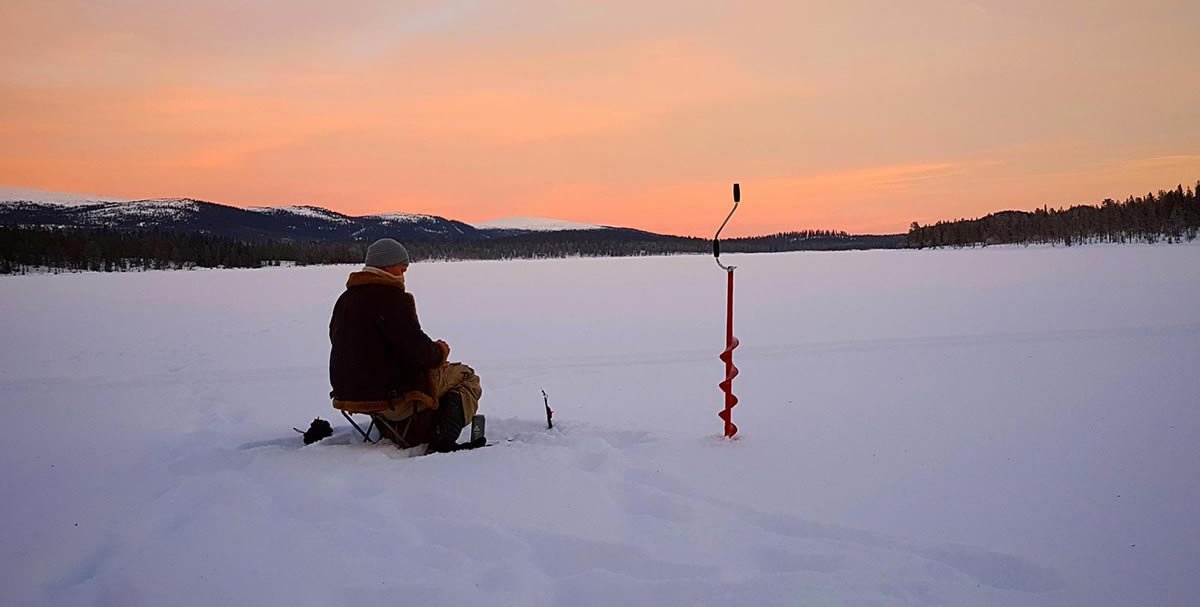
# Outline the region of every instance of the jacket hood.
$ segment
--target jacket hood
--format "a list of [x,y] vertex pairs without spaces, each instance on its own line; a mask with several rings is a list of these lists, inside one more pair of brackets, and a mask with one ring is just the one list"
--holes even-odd
[[359,286],[376,284],[405,289],[405,284],[403,276],[395,276],[383,270],[372,267],[366,267],[361,270],[351,273],[347,279],[346,286],[348,288]]

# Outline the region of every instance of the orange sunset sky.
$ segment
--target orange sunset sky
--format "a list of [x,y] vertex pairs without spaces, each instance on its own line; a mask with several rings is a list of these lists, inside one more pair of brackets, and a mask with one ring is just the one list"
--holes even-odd
[[470,222],[515,215],[530,215],[709,237],[729,208],[731,182],[742,182],[743,205],[725,233],[739,236],[813,227],[865,232],[904,232],[910,223],[975,216],[998,210],[1092,203],[1200,180],[1200,1],[1006,1],[804,2],[603,1],[599,2],[328,0],[174,2],[170,0],[1,0],[0,5],[0,185],[133,198],[185,196],[242,206],[315,204],[353,215],[395,211],[429,213]]

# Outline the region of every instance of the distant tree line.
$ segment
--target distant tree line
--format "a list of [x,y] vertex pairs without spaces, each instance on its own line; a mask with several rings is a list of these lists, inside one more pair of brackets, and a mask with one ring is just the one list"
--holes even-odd
[[499,238],[465,241],[412,241],[404,244],[416,259],[460,260],[469,259],[535,259],[583,256],[590,257],[612,257],[658,255],[699,252],[703,250],[703,241],[699,239],[665,236],[629,229],[608,229],[604,230],[576,230],[533,232]]
[[907,235],[908,246],[913,248],[1005,244],[1059,244],[1148,242],[1194,240],[1200,228],[1200,181],[1195,188],[1183,188],[1182,184],[1171,190],[1164,190],[1141,197],[1130,197],[1122,203],[1107,198],[1098,205],[1073,206],[1067,209],[1039,209],[1033,212],[1009,211],[994,213],[978,219],[939,222],[927,227],[914,222]]
[[[182,233],[162,230],[138,231],[108,229],[84,230],[41,227],[0,226],[0,274],[24,273],[33,270],[100,271],[127,271],[200,267],[251,268],[284,264],[301,265],[362,263],[368,242],[333,242],[286,240],[243,240],[201,233]],[[503,238],[462,241],[421,240],[404,242],[414,260],[446,260],[628,256],[710,253],[711,241],[702,238],[666,236],[628,229],[528,232]],[[770,252],[800,250],[834,250],[858,248],[903,247],[904,235],[880,236],[853,236],[837,231],[811,230],[758,237],[729,239],[722,242],[723,252]]]
[[363,259],[366,243],[246,241],[197,233],[179,233],[167,231],[73,230],[42,227],[0,226],[0,274],[24,273],[30,269],[59,269],[73,271],[124,271],[199,267],[252,268],[284,263],[300,265],[342,263]]
[[[721,246],[722,252],[745,252],[749,253],[778,252],[801,250],[824,250],[828,251],[845,250],[902,248],[907,244],[904,234],[886,235],[851,235],[843,231],[821,230],[806,230],[804,231],[783,232],[765,236],[737,238],[722,241]],[[712,247],[707,241],[703,241],[705,247]]]
[[[450,260],[461,259],[556,258],[575,256],[601,257],[606,256],[633,256],[712,253],[711,239],[659,235],[628,229],[543,232],[534,232],[503,238],[462,242],[415,242],[406,244],[414,257]],[[766,236],[722,239],[722,252],[739,253],[754,253],[808,250],[836,250],[876,248],[902,248],[905,242],[903,235],[874,236],[853,236],[843,232],[827,230],[795,231]]]

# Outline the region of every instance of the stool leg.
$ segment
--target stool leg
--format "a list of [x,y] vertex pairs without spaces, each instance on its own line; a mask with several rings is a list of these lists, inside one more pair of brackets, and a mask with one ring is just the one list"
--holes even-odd
[[370,440],[369,433],[374,424],[374,420],[372,418],[372,424],[369,426],[367,431],[363,431],[363,430],[346,411],[341,411],[343,417],[352,424],[352,425],[363,437],[365,442],[375,443],[376,441]]

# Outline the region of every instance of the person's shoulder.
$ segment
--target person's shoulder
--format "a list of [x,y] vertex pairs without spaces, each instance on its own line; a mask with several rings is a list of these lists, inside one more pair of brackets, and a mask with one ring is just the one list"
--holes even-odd
[[398,290],[397,295],[398,299],[402,301],[406,305],[411,306],[415,306],[415,299],[413,295],[405,290]]
[[348,296],[389,301],[402,301],[411,303],[413,299],[412,295],[403,288],[391,285],[379,284],[365,284],[352,287],[347,289],[343,296],[344,297]]

